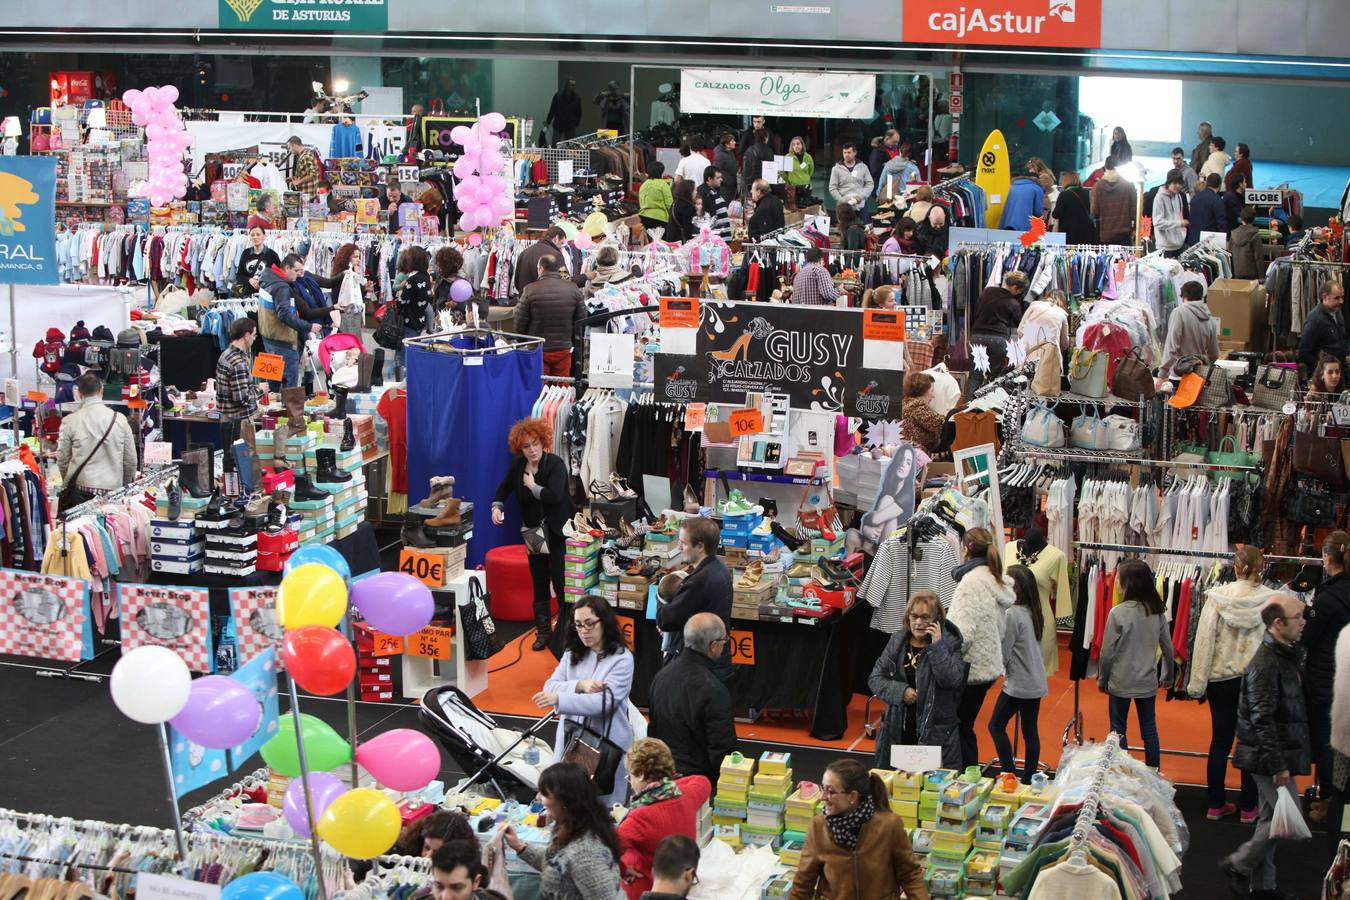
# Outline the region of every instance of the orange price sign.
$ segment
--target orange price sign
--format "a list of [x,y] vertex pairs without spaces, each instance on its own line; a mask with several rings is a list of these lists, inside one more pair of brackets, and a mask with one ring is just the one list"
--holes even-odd
[[753,631],[732,629],[729,638],[733,664],[746,665],[751,666],[755,665],[755,636]]
[[383,657],[397,655],[403,653],[405,648],[404,637],[380,633],[375,633],[374,638],[374,644],[373,655],[377,657]]
[[618,616],[621,635],[625,644],[631,651],[634,647],[634,631],[635,629],[634,620],[625,616]]
[[706,403],[690,403],[685,406],[684,430],[691,432],[703,432],[704,424],[706,417]]
[[1153,231],[1153,225],[1152,218],[1148,216],[1144,216],[1140,218],[1139,233],[1141,240],[1151,239]]
[[445,660],[451,658],[451,643],[453,631],[449,627],[429,626],[407,637],[407,655],[412,656]]
[[698,328],[701,320],[701,308],[699,299],[678,297],[661,297],[660,302],[660,326],[665,327],[688,328]]
[[399,571],[413,576],[430,588],[440,588],[444,586],[445,559],[439,554],[429,553],[406,547],[401,553],[398,567]]
[[731,411],[729,424],[732,437],[737,437],[764,432],[763,413],[757,408],[744,408]]
[[252,375],[260,380],[271,381],[281,381],[284,375],[285,361],[279,354],[261,353],[255,358]]
[[127,405],[129,409],[143,409],[148,408],[148,403],[143,397],[133,397],[127,400]]
[[904,312],[900,310],[868,309],[864,311],[864,321],[863,336],[865,340],[873,340],[895,342],[904,342],[905,338],[904,319]]
[[28,400],[39,404],[44,403],[49,399],[47,394],[41,391],[30,391],[26,394]]

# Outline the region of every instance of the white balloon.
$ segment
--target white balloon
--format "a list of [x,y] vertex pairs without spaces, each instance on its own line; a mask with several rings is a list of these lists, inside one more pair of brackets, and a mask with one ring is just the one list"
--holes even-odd
[[120,711],[132,720],[146,724],[156,724],[168,721],[182,711],[188,701],[191,684],[191,675],[185,663],[177,653],[164,647],[146,645],[134,649],[124,654],[112,671],[110,685],[113,701]]

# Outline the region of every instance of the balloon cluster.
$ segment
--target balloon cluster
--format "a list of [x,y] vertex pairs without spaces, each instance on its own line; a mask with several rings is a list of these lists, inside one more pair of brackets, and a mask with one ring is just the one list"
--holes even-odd
[[[451,140],[464,148],[461,156],[454,164],[453,173],[457,181],[454,194],[457,207],[460,213],[459,228],[472,232],[479,228],[494,228],[513,213],[514,207],[503,172],[508,158],[501,153],[504,141],[497,135],[506,128],[506,119],[501,113],[491,112],[479,117],[473,126],[457,126],[451,130]],[[469,243],[475,247],[482,242],[482,235],[475,233],[469,235]]]
[[[401,817],[396,805],[383,791],[371,788],[350,788],[327,771],[356,760],[382,785],[396,791],[417,791],[431,782],[440,771],[441,759],[435,743],[423,733],[405,728],[386,731],[354,748],[323,720],[301,713],[297,732],[295,716],[286,716],[260,751],[268,767],[293,779],[282,802],[285,818],[298,835],[309,837],[311,813],[319,837],[345,856],[365,859],[389,851],[401,831]],[[181,657],[167,648],[146,645],[126,653],[112,671],[111,686],[114,702],[130,719],[149,724],[169,722],[192,741],[211,748],[237,747],[256,732],[263,714],[250,689],[231,678],[211,675],[193,681]],[[350,570],[342,555],[329,546],[305,546],[289,557],[277,595],[277,613],[286,631],[280,652],[294,684],[314,694],[331,695],[343,691],[357,672],[353,644],[336,629],[348,607]],[[388,572],[363,579],[350,588],[350,602],[376,630],[405,637],[428,626],[434,613],[434,600],[427,586],[405,573]],[[237,887],[235,900],[275,900],[288,893],[281,883],[260,878]],[[302,778],[300,746],[309,774]]]
[[186,132],[174,105],[179,97],[179,91],[173,84],[160,87],[150,87],[142,91],[132,89],[124,93],[123,100],[131,111],[133,124],[145,128],[150,173],[148,182],[137,182],[131,186],[135,196],[148,197],[154,206],[164,207],[174,199],[185,196],[188,184],[182,164],[183,153],[194,141],[193,136]]

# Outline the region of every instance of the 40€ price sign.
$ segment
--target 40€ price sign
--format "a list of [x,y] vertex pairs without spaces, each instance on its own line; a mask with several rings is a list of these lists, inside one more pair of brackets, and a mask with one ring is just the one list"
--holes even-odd
[[440,588],[444,586],[445,563],[444,557],[438,554],[422,552],[411,548],[406,548],[401,551],[398,570],[412,576],[431,588]]

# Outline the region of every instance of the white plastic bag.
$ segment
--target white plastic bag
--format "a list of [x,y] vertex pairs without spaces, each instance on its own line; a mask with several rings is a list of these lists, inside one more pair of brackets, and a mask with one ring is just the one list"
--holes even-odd
[[1274,810],[1269,835],[1274,838],[1300,840],[1311,838],[1310,831],[1302,815],[1298,801],[1291,792],[1287,784],[1277,790],[1278,797]]

